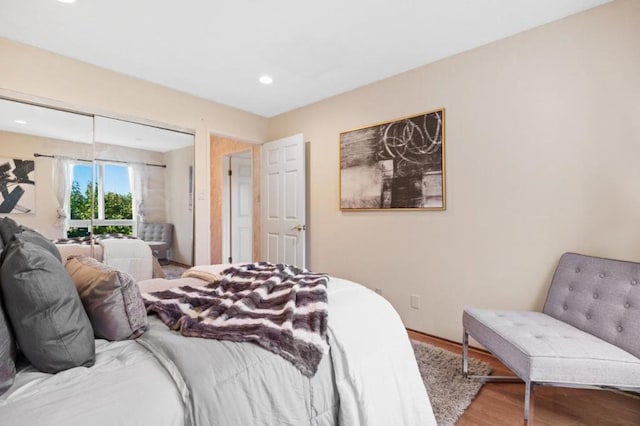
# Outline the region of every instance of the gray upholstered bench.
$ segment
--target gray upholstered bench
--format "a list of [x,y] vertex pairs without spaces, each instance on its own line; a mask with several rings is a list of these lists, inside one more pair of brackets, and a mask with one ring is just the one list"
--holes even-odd
[[173,224],[169,223],[140,223],[138,226],[138,237],[146,242],[151,249],[154,256],[159,260],[163,260],[167,258],[167,252],[172,243],[173,229]]
[[[463,315],[463,374],[468,374],[468,335],[472,337],[498,358],[526,384],[524,416],[528,424],[532,423],[534,385],[551,385],[568,387],[611,388],[640,392],[640,263],[627,262],[566,253],[561,258],[553,278],[542,312],[465,309]],[[477,377],[486,381],[506,381],[506,377]]]

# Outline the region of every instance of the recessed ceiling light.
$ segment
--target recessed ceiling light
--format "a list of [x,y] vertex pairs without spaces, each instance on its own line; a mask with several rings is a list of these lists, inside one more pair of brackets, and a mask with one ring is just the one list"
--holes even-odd
[[19,119],[15,119],[14,122],[15,124],[22,125],[26,125],[27,123],[27,121]]
[[58,0],[59,2],[64,3],[71,4],[76,2],[76,0]]
[[263,75],[259,78],[259,82],[263,84],[268,85],[273,83],[273,78],[267,75]]

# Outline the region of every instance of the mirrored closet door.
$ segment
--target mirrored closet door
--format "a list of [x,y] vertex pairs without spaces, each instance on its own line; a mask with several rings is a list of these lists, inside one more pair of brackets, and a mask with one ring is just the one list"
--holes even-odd
[[156,248],[162,245],[157,254],[161,261],[167,260],[186,265],[192,265],[193,251],[193,190],[194,136],[190,134],[99,116],[95,116],[94,166],[96,179],[96,209],[93,222],[94,233],[113,232],[131,233],[146,240],[156,239]]
[[[90,228],[91,210],[91,167],[93,160],[93,117],[4,99],[0,99],[0,216],[8,215],[20,224],[36,229],[51,240],[86,234]],[[71,219],[78,221],[74,227],[69,226]],[[74,172],[77,180],[73,181]]]
[[145,230],[155,226],[166,230],[162,237],[164,243],[160,252],[164,260],[191,266],[193,257],[193,186],[194,138],[191,134],[99,116],[66,111],[4,99],[0,99],[0,217],[9,215],[19,223],[38,230],[52,240],[68,238],[82,239],[92,233],[96,235],[111,234],[141,236]]

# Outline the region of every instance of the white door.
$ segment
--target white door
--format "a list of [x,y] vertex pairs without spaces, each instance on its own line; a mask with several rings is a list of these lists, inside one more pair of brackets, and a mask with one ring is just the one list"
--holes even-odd
[[228,155],[223,158],[222,231],[222,258],[224,263],[247,263],[253,261],[253,210],[252,159],[251,152],[244,152]]
[[262,251],[264,259],[273,263],[283,263],[305,267],[305,232],[306,228],[305,219],[306,215],[305,208],[306,199],[305,186],[305,160],[303,135],[299,134],[263,144],[262,149],[262,169],[261,173],[262,191]]
[[252,262],[252,176],[251,153],[237,155],[232,155],[230,159],[231,165],[231,192],[231,262],[237,263],[240,262]]

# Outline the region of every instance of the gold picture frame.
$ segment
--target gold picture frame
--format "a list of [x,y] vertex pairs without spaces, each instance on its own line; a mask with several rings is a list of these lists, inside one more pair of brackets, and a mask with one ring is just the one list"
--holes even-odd
[[342,211],[390,210],[446,210],[445,149],[445,109],[441,108],[431,111],[342,132],[339,137],[340,166],[340,177],[339,206]]

